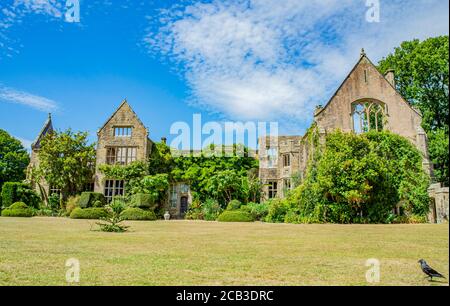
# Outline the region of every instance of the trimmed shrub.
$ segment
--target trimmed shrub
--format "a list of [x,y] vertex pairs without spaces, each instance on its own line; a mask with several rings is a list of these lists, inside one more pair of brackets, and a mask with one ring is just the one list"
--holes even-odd
[[78,203],[80,199],[80,196],[75,196],[73,197],[69,197],[66,204],[66,212],[70,217],[70,215],[74,209],[78,207]]
[[145,210],[138,208],[131,207],[133,208],[128,208],[121,213],[120,216],[123,220],[147,221],[153,221],[157,219],[156,215],[153,211]]
[[255,203],[251,202],[246,205],[242,206],[241,205],[241,210],[250,213],[252,217],[254,220],[263,221],[267,215],[268,213],[268,207],[267,203]]
[[129,206],[131,207],[142,208],[148,208],[154,210],[156,207],[153,196],[149,194],[140,193],[132,195]]
[[218,220],[220,222],[253,222],[254,220],[251,215],[247,212],[239,210],[235,210],[231,211],[232,210],[228,210],[223,212],[223,213],[219,215]]
[[4,217],[32,217],[33,215],[33,210],[26,205],[26,204],[22,202],[18,202],[13,204],[8,208],[2,211],[1,215]]
[[1,195],[3,208],[7,208],[16,202],[24,202],[29,206],[35,208],[39,208],[40,200],[39,196],[33,191],[29,185],[23,183],[15,182],[7,182],[3,184]]
[[13,204],[8,208],[11,209],[27,209],[29,208],[25,203],[21,202],[17,202]]
[[[99,193],[91,192],[83,192],[80,197],[78,204],[79,207],[81,208],[102,207],[106,205],[106,200],[103,194]],[[96,203],[98,201],[102,204],[99,206],[94,206],[100,204]]]
[[232,200],[232,202],[231,200],[227,206],[227,210],[233,211],[231,210],[236,210],[241,209],[239,208],[243,205],[242,204],[240,201],[236,200]]
[[95,201],[92,205],[92,207],[97,208],[105,207],[104,206],[104,204],[100,201],[99,200]]
[[426,216],[412,215],[410,216],[397,216],[393,222],[395,224],[418,224],[427,223]]
[[87,208],[83,209],[79,207],[78,207],[74,209],[70,215],[71,220],[72,219],[99,219],[107,217],[107,212],[102,208]]

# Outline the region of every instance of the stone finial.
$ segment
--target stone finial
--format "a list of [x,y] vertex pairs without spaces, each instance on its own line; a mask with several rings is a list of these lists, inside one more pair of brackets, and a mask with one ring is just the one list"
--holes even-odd
[[323,105],[316,105],[315,112],[314,110],[314,115],[316,115],[322,111],[323,109]]
[[361,50],[361,57],[365,57],[366,55],[365,49],[363,47]]

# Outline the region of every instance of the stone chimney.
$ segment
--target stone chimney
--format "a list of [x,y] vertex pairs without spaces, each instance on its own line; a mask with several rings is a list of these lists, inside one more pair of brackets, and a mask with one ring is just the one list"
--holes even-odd
[[396,88],[395,79],[395,73],[393,69],[390,69],[386,71],[385,76],[385,77],[390,84],[395,88]]
[[167,138],[166,137],[162,137],[161,140],[161,141],[163,144],[167,144]]

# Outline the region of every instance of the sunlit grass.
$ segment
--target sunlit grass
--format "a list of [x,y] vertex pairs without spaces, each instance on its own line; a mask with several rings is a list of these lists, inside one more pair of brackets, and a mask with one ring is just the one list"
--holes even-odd
[[449,225],[289,225],[285,224],[193,222],[185,221],[129,222],[132,231],[123,234],[105,233],[90,230],[96,228],[95,221],[75,220],[60,218],[38,218],[28,219],[0,218],[0,285],[67,285],[65,278],[66,272],[65,261],[70,258],[78,258],[81,265],[80,285],[368,285],[365,275],[368,268],[365,264],[368,258],[378,258],[381,263],[381,285],[448,285],[448,281],[429,283],[424,277],[417,262],[421,258],[426,259],[430,265],[448,277],[449,263]]

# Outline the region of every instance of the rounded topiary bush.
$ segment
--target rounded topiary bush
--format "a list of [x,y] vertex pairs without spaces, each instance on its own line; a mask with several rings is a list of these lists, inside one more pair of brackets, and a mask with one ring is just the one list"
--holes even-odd
[[1,215],[4,217],[32,217],[34,213],[33,214],[33,210],[28,207],[25,203],[21,202],[18,202],[13,204],[8,208],[2,211]]
[[155,207],[155,203],[153,195],[140,193],[138,194],[134,194],[131,198],[129,205],[131,207],[141,208],[145,208],[154,209]]
[[107,217],[107,212],[102,208],[87,208],[83,209],[78,207],[71,212],[70,217],[70,218],[75,219],[99,219]]
[[242,204],[240,201],[236,200],[232,200],[232,202],[231,200],[227,206],[227,210],[236,210],[241,209],[239,208],[243,205]]
[[219,215],[218,220],[220,222],[254,222],[254,219],[248,212],[237,210],[232,211],[228,210],[223,212],[223,213]]
[[153,221],[157,219],[156,215],[153,211],[145,210],[139,208],[135,208],[131,207],[133,208],[128,208],[122,212],[120,216],[125,220],[144,221]]

